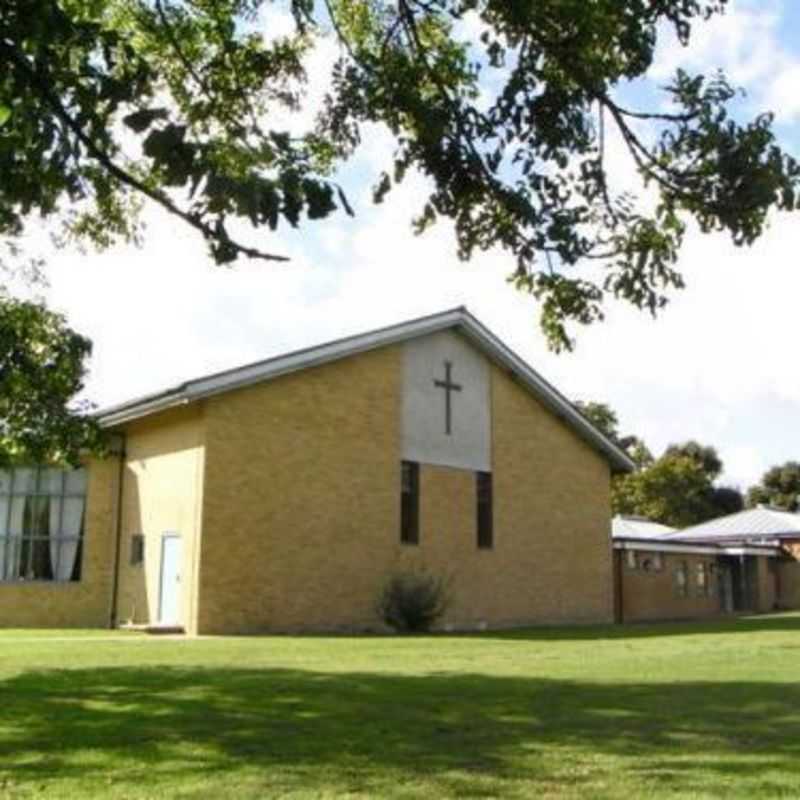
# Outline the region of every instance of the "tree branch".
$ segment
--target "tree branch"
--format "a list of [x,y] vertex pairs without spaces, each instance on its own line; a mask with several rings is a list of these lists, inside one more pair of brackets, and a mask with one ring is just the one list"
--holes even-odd
[[181,219],[197,230],[208,240],[213,240],[232,248],[239,254],[255,259],[284,262],[289,261],[288,257],[268,253],[239,244],[195,215],[188,213],[175,204],[166,194],[149,187],[136,177],[118,165],[106,151],[96,144],[93,140],[71,116],[59,98],[50,88],[47,80],[40,75],[31,65],[26,57],[4,41],[0,41],[0,53],[4,53],[24,76],[31,87],[50,107],[67,128],[85,148],[90,157],[102,166],[111,176],[124,185],[151,199],[171,214]]

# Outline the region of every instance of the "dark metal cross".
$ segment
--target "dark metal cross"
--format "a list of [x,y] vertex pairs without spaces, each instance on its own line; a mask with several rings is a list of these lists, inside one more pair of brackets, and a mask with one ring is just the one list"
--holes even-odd
[[446,435],[451,435],[451,419],[452,415],[451,400],[451,391],[462,391],[462,386],[452,382],[451,372],[452,368],[452,363],[446,360],[444,363],[445,369],[445,380],[434,379],[434,385],[438,388],[443,388],[445,391],[445,430]]

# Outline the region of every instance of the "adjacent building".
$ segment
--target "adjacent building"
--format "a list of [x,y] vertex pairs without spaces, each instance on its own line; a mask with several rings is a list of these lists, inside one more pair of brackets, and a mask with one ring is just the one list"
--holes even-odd
[[800,607],[800,563],[796,559],[800,537],[800,516],[772,509],[758,508],[723,517],[692,527],[678,530],[633,517],[615,517],[612,524],[615,559],[615,618],[621,622],[672,619],[690,619],[745,612],[761,612]]

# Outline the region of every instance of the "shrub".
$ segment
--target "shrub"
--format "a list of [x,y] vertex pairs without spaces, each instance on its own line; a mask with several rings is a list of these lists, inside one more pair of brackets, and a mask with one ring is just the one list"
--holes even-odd
[[378,605],[379,614],[387,625],[399,632],[415,632],[428,631],[443,614],[448,604],[446,584],[442,578],[423,572],[408,572],[394,575],[389,578],[382,590]]

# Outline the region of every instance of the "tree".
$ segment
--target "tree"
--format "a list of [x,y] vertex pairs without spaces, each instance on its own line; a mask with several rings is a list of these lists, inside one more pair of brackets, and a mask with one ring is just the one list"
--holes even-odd
[[639,515],[675,527],[685,527],[741,510],[744,505],[741,493],[736,488],[714,485],[724,467],[714,448],[692,441],[681,445],[670,445],[659,458],[645,465],[637,472],[615,478],[612,484],[612,507],[615,513]]
[[[776,145],[770,113],[740,125],[727,110],[736,92],[721,73],[709,77],[678,72],[664,88],[664,105],[653,109],[627,107],[621,99],[625,87],[648,72],[658,37],[671,29],[685,45],[695,25],[725,10],[726,0],[543,0],[512,4],[503,0],[289,0],[295,32],[269,42],[257,33],[258,16],[277,13],[265,0],[6,0],[0,24],[0,125],[0,236],[18,237],[30,215],[61,216],[69,234],[102,245],[136,234],[136,208],[145,197],[200,232],[219,264],[241,257],[283,259],[260,242],[246,245],[230,232],[237,219],[271,230],[351,209],[334,169],[357,149],[365,123],[380,123],[394,134],[398,148],[374,192],[378,202],[413,168],[430,178],[431,189],[414,224],[419,232],[443,217],[453,222],[460,257],[496,246],[506,249],[514,263],[513,284],[541,299],[543,328],[554,347],[570,346],[566,323],[600,320],[607,293],[655,312],[683,279],[674,267],[687,221],[693,218],[704,231],[726,230],[737,244],[750,244],[760,235],[770,208],[795,209],[800,166]],[[276,118],[301,104],[305,57],[325,35],[335,36],[342,48],[327,101],[309,130],[290,136]],[[642,180],[655,193],[655,211],[646,213],[626,192],[616,192],[603,156],[612,133],[621,139]],[[592,260],[605,265],[598,282],[573,268]]]
[[595,427],[627,453],[638,466],[644,466],[653,462],[653,456],[643,441],[635,435],[620,436],[617,413],[607,404],[593,401],[578,401],[573,404]]
[[607,437],[613,441],[618,441],[619,437],[618,424],[618,419],[615,411],[608,405],[604,403],[591,401],[586,402],[582,401],[577,401],[573,404],[581,413],[585,417],[600,431]]
[[715,448],[711,446],[705,446],[693,440],[684,443],[668,445],[664,453],[664,457],[677,457],[684,456],[696,462],[712,482],[722,474],[723,464]]
[[639,515],[666,525],[681,528],[715,517],[710,505],[711,484],[706,473],[698,462],[688,456],[668,456],[664,455],[649,466],[637,472],[615,479],[612,489],[612,506],[615,513]]
[[599,429],[622,447],[635,462],[640,470],[630,474],[615,476],[612,480],[612,509],[614,513],[640,516],[675,527],[685,527],[719,516],[741,510],[745,504],[741,494],[736,488],[714,485],[723,470],[723,464],[715,448],[692,440],[679,444],[669,445],[658,459],[654,459],[643,440],[634,435],[619,436],[617,414],[608,404],[578,401],[575,406]]
[[653,463],[654,459],[652,453],[643,440],[633,434],[622,438],[620,442],[623,447],[634,462],[641,468],[645,467]]
[[777,465],[769,469],[763,476],[760,484],[750,488],[747,497],[747,505],[751,507],[761,504],[769,505],[795,512],[800,511],[800,463],[793,461],[789,461],[781,465]]
[[[726,230],[737,245],[752,243],[762,232],[770,208],[795,209],[800,166],[776,144],[770,113],[741,124],[728,111],[736,92],[723,75],[676,74],[664,89],[664,104],[651,109],[631,107],[622,100],[625,87],[649,71],[658,37],[670,28],[685,45],[696,25],[723,11],[727,0],[540,0],[532,4],[503,0],[286,0],[295,25],[292,34],[268,40],[259,34],[259,13],[268,19],[277,6],[264,0],[4,0],[0,26],[0,239],[13,249],[34,216],[60,224],[64,241],[88,241],[99,247],[138,237],[138,208],[147,199],[199,232],[217,264],[243,257],[280,261],[262,233],[327,218],[338,209],[353,214],[345,189],[336,182],[337,168],[358,149],[365,124],[378,123],[393,133],[397,149],[374,191],[378,203],[414,168],[429,178],[430,188],[413,226],[420,233],[442,218],[453,223],[459,256],[467,260],[476,250],[502,247],[512,260],[512,284],[540,299],[542,328],[555,348],[572,346],[567,324],[601,320],[606,296],[615,296],[655,313],[683,280],[675,265],[687,221],[695,220],[703,231]],[[299,108],[308,76],[305,58],[328,35],[342,47],[327,100],[308,130],[288,133],[280,112]],[[641,179],[656,200],[652,213],[615,185],[605,162],[606,143],[614,134],[622,141]],[[257,241],[245,241],[238,229],[243,221],[259,231]],[[589,262],[604,266],[597,280],[578,267]],[[7,437],[14,437],[13,416],[6,421]]]
[[52,460],[77,465],[84,451],[98,451],[102,445],[102,437],[85,404],[73,404],[72,399],[83,387],[85,360],[91,350],[90,342],[70,329],[63,318],[32,302],[10,302],[0,296],[0,467],[6,467],[15,460],[25,458],[41,462]]
[[715,510],[714,516],[724,516],[742,511],[745,507],[745,500],[741,492],[733,487],[724,486],[720,487],[715,487],[713,491],[712,503]]

